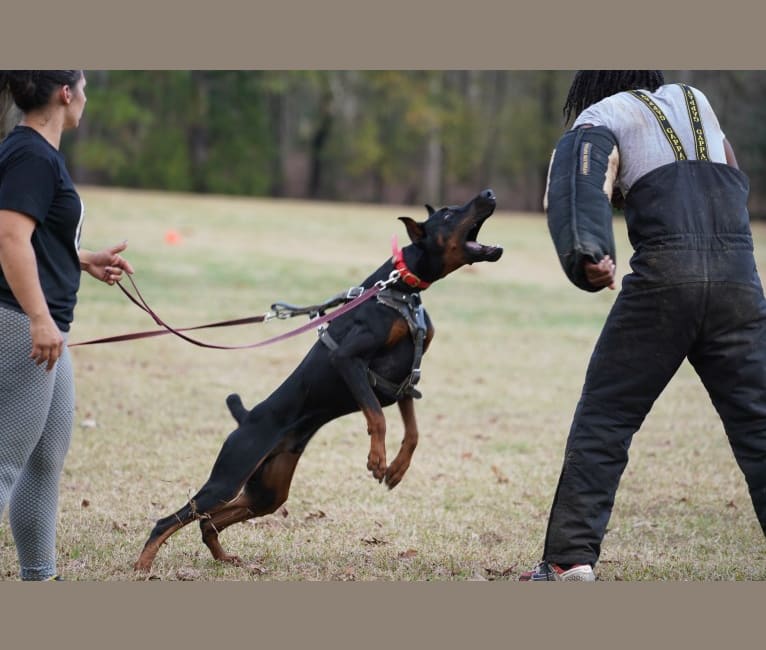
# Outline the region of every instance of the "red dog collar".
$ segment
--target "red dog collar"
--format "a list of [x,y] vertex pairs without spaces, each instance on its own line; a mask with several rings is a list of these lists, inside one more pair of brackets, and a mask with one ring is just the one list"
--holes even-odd
[[404,283],[413,288],[421,289],[425,289],[429,287],[431,283],[423,281],[409,270],[403,258],[403,252],[398,246],[396,234],[392,238],[392,248],[393,254],[392,261],[396,270],[400,272],[400,278]]

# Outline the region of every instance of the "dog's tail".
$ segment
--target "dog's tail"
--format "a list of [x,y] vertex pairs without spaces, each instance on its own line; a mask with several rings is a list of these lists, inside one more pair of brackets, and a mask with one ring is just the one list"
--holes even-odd
[[232,415],[238,424],[241,424],[249,412],[244,406],[239,395],[234,393],[227,396],[226,403]]

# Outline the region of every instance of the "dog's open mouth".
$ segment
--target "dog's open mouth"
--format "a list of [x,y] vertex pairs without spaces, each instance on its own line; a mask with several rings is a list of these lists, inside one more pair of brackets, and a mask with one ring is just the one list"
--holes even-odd
[[491,212],[480,219],[468,232],[464,246],[468,257],[468,263],[480,262],[484,261],[493,262],[497,261],[503,254],[503,247],[495,245],[485,245],[478,242],[477,238],[482,225],[491,214]]

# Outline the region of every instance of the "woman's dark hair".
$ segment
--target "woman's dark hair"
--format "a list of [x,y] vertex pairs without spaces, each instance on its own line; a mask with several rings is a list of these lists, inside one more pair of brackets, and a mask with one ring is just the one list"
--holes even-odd
[[652,92],[664,84],[664,76],[661,71],[651,70],[618,71],[602,70],[590,71],[586,70],[576,72],[563,109],[565,123],[569,122],[572,115],[576,116],[586,108],[604,98],[622,91],[637,89],[645,89]]
[[30,111],[41,108],[47,104],[56,88],[65,85],[74,86],[82,76],[82,70],[40,70],[36,71],[6,70],[0,72],[0,95],[7,89],[10,93],[16,106],[24,112]]

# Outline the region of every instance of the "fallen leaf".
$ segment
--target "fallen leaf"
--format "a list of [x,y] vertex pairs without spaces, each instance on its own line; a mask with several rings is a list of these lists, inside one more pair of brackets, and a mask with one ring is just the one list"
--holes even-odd
[[478,537],[482,544],[487,545],[496,545],[501,543],[505,540],[497,533],[493,531],[487,531],[482,533]]
[[398,557],[402,559],[409,559],[416,556],[419,552],[415,549],[410,548],[406,550],[399,553]]
[[353,567],[346,567],[341,573],[336,575],[336,578],[342,581],[355,581],[356,579],[355,573]]
[[251,574],[258,575],[262,575],[268,572],[267,571],[266,568],[260,565],[256,564],[247,564],[247,569]]
[[81,506],[85,508],[89,507],[90,505],[90,501],[87,499],[83,499],[81,503]]
[[176,578],[181,581],[193,581],[199,579],[202,574],[198,571],[190,569],[179,569],[176,573]]
[[509,481],[508,477],[496,466],[492,464],[491,469],[497,478],[497,482],[501,484],[508,483]]
[[323,511],[319,510],[317,511],[308,513],[305,518],[306,520],[315,519],[319,519],[324,518],[327,516],[326,515]]
[[506,577],[514,573],[518,565],[519,564],[515,563],[509,567],[505,569],[500,570],[491,568],[485,568],[485,572],[492,578],[501,577]]

